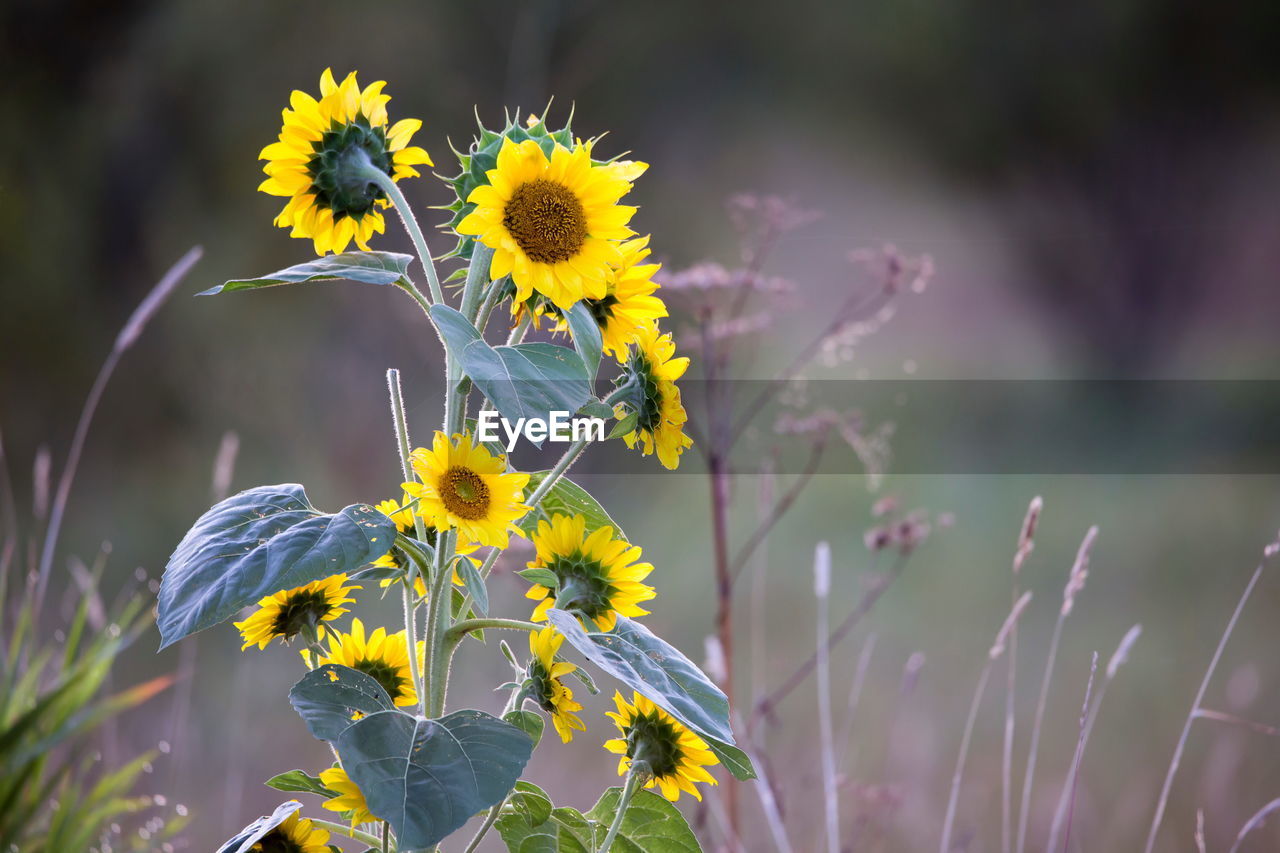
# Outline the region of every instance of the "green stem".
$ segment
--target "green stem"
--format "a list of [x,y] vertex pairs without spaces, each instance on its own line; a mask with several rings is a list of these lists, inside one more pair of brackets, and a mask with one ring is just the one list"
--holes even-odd
[[441,531],[437,536],[436,569],[428,600],[427,648],[428,652],[428,703],[425,715],[431,718],[441,716],[444,712],[447,689],[448,671],[451,654],[447,646],[446,633],[449,629],[449,610],[451,595],[451,573],[448,568],[456,537],[456,530]]
[[494,250],[477,241],[474,248],[465,282],[461,307],[461,311],[466,318],[475,323],[479,315],[482,296],[497,289],[490,282],[487,289],[482,285],[487,281]]
[[492,629],[499,629],[520,630],[532,632],[540,631],[547,626],[527,621],[502,618],[481,617],[461,620],[453,625],[447,632],[446,636],[450,641],[455,642],[459,640],[468,633],[479,630]]
[[[411,677],[418,695],[420,713],[426,714],[425,682],[419,666],[417,652],[416,605],[413,599],[414,591],[413,585],[414,571],[422,571],[416,563],[403,580],[404,617]],[[392,368],[386,372],[392,411],[403,474],[406,483],[414,480],[410,458],[410,439],[408,431],[398,370]],[[426,540],[425,523],[419,514],[414,513],[415,531],[420,542]]]
[[315,818],[310,818],[312,824],[327,830],[368,845],[376,849],[382,843],[380,839],[368,833],[351,828],[346,825]]
[[625,784],[618,801],[617,810],[604,841],[597,853],[607,853],[617,836],[623,821],[626,810],[632,798],[639,787],[642,774],[638,772],[634,760],[628,772]]
[[572,444],[561,458],[529,497],[526,503],[534,510],[549,491],[581,454],[589,443],[587,439],[581,439]]
[[390,831],[389,824],[384,821],[383,823],[381,837],[381,849],[382,853],[389,853],[389,837]]
[[[430,252],[421,229],[405,197],[391,176],[369,163],[365,170],[366,177],[386,194],[398,212],[415,247],[427,278],[431,296],[431,302],[444,303],[442,291]],[[423,306],[429,307],[430,301]],[[418,300],[423,303],[423,299]]]
[[468,844],[463,853],[472,853],[478,846],[495,823],[499,816],[503,807],[508,801],[504,796],[503,800],[493,806],[486,815],[484,821]]

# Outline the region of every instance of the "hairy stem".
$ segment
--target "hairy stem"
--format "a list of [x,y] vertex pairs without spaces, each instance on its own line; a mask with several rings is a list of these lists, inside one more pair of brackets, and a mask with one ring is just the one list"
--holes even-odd
[[641,772],[637,771],[634,760],[632,766],[628,772],[626,781],[618,801],[617,810],[598,853],[608,853],[620,830],[628,806],[635,793],[638,789],[641,781]]
[[[346,825],[315,818],[309,818],[312,824],[332,832],[368,845],[375,849],[381,848],[382,839],[365,832],[354,829]],[[393,846],[391,850],[396,850]]]
[[417,252],[427,278],[431,299],[427,302],[412,284],[407,289],[427,309],[431,303],[444,303],[443,295],[433,261],[422,231],[405,197],[391,176],[369,163],[366,169],[368,179],[386,193],[399,214]]
[[[416,615],[416,605],[414,601],[414,572],[423,570],[416,564],[403,581],[403,599],[404,617],[411,677],[419,699],[419,711],[426,716],[426,687],[416,651],[417,638]],[[388,369],[387,380],[392,412],[403,475],[406,483],[414,479],[410,461],[411,443],[408,431],[398,369]],[[414,513],[415,531],[420,542],[425,540],[425,523],[419,514]]]

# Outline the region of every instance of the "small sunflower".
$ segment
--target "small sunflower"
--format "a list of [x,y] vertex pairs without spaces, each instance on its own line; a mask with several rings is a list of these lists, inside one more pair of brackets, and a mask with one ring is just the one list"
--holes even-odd
[[529,634],[530,649],[533,657],[528,666],[527,675],[531,683],[530,695],[542,710],[550,714],[554,726],[564,743],[572,741],[573,730],[586,731],[585,725],[574,712],[582,710],[583,706],[574,700],[572,691],[560,680],[577,669],[576,665],[562,661],[556,661],[556,655],[565,638],[553,628],[549,626],[538,632]]
[[287,643],[309,626],[314,628],[318,637],[324,637],[323,621],[331,621],[348,612],[342,605],[355,602],[348,594],[362,588],[357,585],[346,586],[347,575],[340,574],[293,589],[278,592],[259,601],[258,610],[245,620],[233,624],[240,631],[244,640],[243,651],[254,645],[263,650],[272,640],[279,638]]
[[488,182],[472,190],[465,201],[477,207],[455,227],[459,234],[473,236],[495,251],[490,268],[491,280],[511,274],[516,290],[516,302],[526,301],[535,289],[565,311],[582,297],[604,299],[610,264],[619,265],[623,260],[616,241],[628,239],[634,233],[627,225],[637,208],[618,203],[644,168],[644,164],[629,162],[624,166],[592,163],[590,143],[578,142],[572,149],[556,144],[549,159],[535,139],[517,143],[505,138],[493,169],[486,172]]
[[585,516],[556,514],[550,521],[540,521],[533,539],[537,558],[528,567],[549,569],[558,579],[556,590],[537,583],[525,594],[527,598],[539,601],[531,618],[535,621],[545,621],[547,612],[553,606],[575,611],[593,621],[600,631],[608,632],[616,625],[616,615],[639,616],[649,613],[638,605],[655,597],[654,589],[640,582],[654,570],[650,563],[636,563],[642,552],[640,548],[614,536],[613,528],[604,525],[587,536]]
[[[414,500],[406,494],[401,502],[391,499],[380,502],[376,508],[395,522],[400,533],[410,533],[416,529],[411,505]],[[393,548],[369,565],[373,567],[403,570],[407,567],[402,562],[400,554]],[[454,553],[458,556],[468,555],[479,549],[477,544],[460,540],[456,544]],[[438,531],[433,525],[428,524],[425,531],[427,544],[436,547]],[[420,597],[425,597],[428,593],[422,577],[419,573],[414,580],[415,593]],[[380,587],[385,589],[399,580],[394,578],[385,578],[380,583]],[[453,584],[463,585],[463,581],[455,569],[453,573]]]
[[[642,329],[654,326],[660,318],[668,316],[668,312],[662,300],[654,294],[660,286],[653,279],[661,265],[640,263],[651,254],[648,244],[650,238],[647,236],[622,243],[619,247],[622,257],[622,263],[611,267],[606,279],[606,293],[599,299],[587,298],[582,301],[600,327],[604,352],[614,355],[620,363],[626,362],[629,345],[635,341]],[[556,332],[567,332],[569,327],[561,312],[553,304],[539,308],[539,313],[549,314],[557,320]],[[513,311],[519,312],[519,303],[514,303]]]
[[311,820],[301,818],[300,813],[295,811],[283,822],[248,849],[254,853],[330,853],[329,841],[330,833],[326,830],[314,827]]
[[350,813],[351,826],[373,822],[377,819],[370,811],[364,796],[357,785],[351,780],[345,770],[339,766],[334,766],[320,772],[319,778],[325,786],[339,795],[327,800],[322,806],[327,810],[340,813]]
[[618,418],[624,417],[630,409],[636,411],[638,419],[634,430],[622,436],[628,447],[633,449],[639,443],[643,455],[652,455],[655,451],[662,465],[669,469],[677,469],[681,455],[693,442],[682,430],[687,418],[676,382],[684,373],[690,363],[687,357],[673,358],[675,347],[670,334],[662,334],[655,324],[638,330],[631,350],[625,362],[623,376],[617,381],[620,385],[632,381],[636,389],[633,399],[619,404],[616,410]]
[[456,528],[461,541],[506,548],[509,541],[509,532],[529,508],[522,503],[524,490],[530,476],[523,473],[506,473],[506,459],[491,454],[484,446],[474,444],[470,434],[455,435],[451,441],[443,432],[437,431],[430,451],[424,448],[414,450],[411,457],[413,469],[422,482],[404,484],[405,490],[418,500],[417,512],[439,530]]
[[[412,678],[405,630],[389,635],[384,628],[377,628],[367,638],[361,619],[352,619],[351,632],[328,637],[329,651],[314,661],[314,666],[334,664],[350,667],[373,677],[385,690],[397,707],[417,704],[417,692]],[[416,647],[419,663],[424,659],[424,641],[417,641]],[[302,650],[301,655],[310,666],[313,662],[310,650]]]
[[662,795],[672,802],[678,801],[681,791],[686,791],[701,801],[701,794],[694,783],[718,784],[704,767],[718,764],[717,759],[703,739],[639,693],[633,693],[633,703],[628,703],[619,692],[615,692],[616,712],[606,712],[620,730],[622,737],[607,741],[604,746],[608,751],[621,755],[618,768],[619,775],[626,775],[633,759],[646,761],[652,775],[645,784],[646,788],[658,787]]
[[353,239],[365,251],[373,234],[385,232],[385,221],[380,209],[389,205],[384,192],[357,173],[366,161],[396,181],[421,174],[413,166],[433,164],[425,149],[407,144],[423,123],[418,119],[404,119],[389,127],[386,106],[391,97],[382,93],[385,81],[378,81],[361,90],[353,71],[339,85],[328,68],[320,78],[320,100],[298,89],[292,93],[278,141],[264,148],[260,155],[268,178],[259,186],[260,191],[290,199],[275,220],[276,226],[292,229],[291,236],[312,239],[316,253],[343,252]]

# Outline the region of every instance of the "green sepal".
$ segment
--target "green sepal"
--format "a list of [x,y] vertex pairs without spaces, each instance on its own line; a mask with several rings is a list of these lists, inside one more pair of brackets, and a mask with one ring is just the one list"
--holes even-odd
[[277,775],[268,780],[264,784],[274,789],[286,792],[299,792],[316,794],[329,799],[339,796],[340,793],[326,787],[319,777],[312,776],[299,769],[295,769]]

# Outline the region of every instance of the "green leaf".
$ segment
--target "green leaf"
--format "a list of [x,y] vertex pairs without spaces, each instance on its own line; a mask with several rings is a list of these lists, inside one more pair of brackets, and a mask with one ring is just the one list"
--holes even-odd
[[481,615],[487,615],[489,607],[489,601],[487,588],[473,561],[463,556],[455,562],[455,569],[464,583],[467,592],[471,595],[475,612]]
[[603,342],[600,328],[584,301],[578,301],[565,316],[569,326],[575,349],[586,367],[588,378],[594,380],[598,371],[602,353]]
[[[610,849],[610,853],[700,853],[701,849],[695,836],[681,812],[670,802],[660,795],[641,789],[636,792],[628,805],[617,837]],[[623,790],[619,787],[611,787],[583,817],[607,828],[616,814],[618,801]]]
[[585,631],[576,617],[562,610],[550,609],[547,618],[578,651],[599,667],[648,698],[697,733],[730,744],[734,743],[727,698],[694,664],[677,649],[659,638],[642,625],[624,616],[618,616],[615,628],[611,632]]
[[552,809],[547,817],[538,821],[533,820],[537,816],[516,810],[499,818],[494,826],[511,853],[596,853],[597,847],[603,840],[608,828],[599,826],[589,821],[579,812],[571,808],[560,807]]
[[232,280],[196,294],[202,296],[242,290],[257,289],[288,284],[342,279],[380,285],[390,285],[408,281],[407,270],[413,259],[410,255],[386,252],[369,252],[358,251],[329,255],[283,269],[260,278]]
[[383,711],[363,718],[343,732],[335,747],[351,780],[361,789],[372,813],[391,824],[401,851],[432,846],[465,824],[471,816],[502,801],[512,789],[531,755],[532,741],[524,731],[482,712],[465,709],[431,721],[397,711]]
[[534,748],[539,744],[545,725],[542,716],[535,712],[528,710],[521,709],[508,712],[503,718],[506,722],[524,731],[531,738]]
[[[530,538],[536,532],[538,520],[549,519],[552,515],[559,513],[571,516],[581,514],[586,518],[586,531],[591,532],[603,526],[612,526],[614,538],[625,538],[625,532],[608,514],[601,504],[584,489],[563,475],[543,498],[538,511],[528,513],[517,523]],[[531,472],[527,486],[527,492],[535,491],[550,471]]]
[[548,420],[551,411],[575,412],[591,398],[591,385],[585,364],[579,355],[566,347],[537,343],[491,347],[474,327],[461,313],[447,305],[437,304],[431,307],[431,315],[451,354],[460,364],[464,372],[494,405],[500,415],[513,424],[522,418],[537,418]]
[[271,815],[261,817],[250,824],[234,837],[227,841],[218,849],[217,853],[246,853],[260,840],[302,807],[300,802],[293,800],[281,804]]
[[553,809],[553,803],[547,794],[536,785],[523,780],[517,782],[509,798],[509,802],[512,808],[526,817],[530,824],[537,825],[546,821],[550,816]]
[[300,716],[313,736],[322,741],[334,741],[355,722],[352,718],[357,712],[365,716],[394,708],[393,702],[387,692],[372,676],[349,667],[335,664],[326,664],[304,675],[290,690],[289,701]]
[[387,551],[397,532],[393,521],[368,505],[351,505],[335,515],[321,513],[310,504],[301,485],[287,484],[253,488],[220,502],[204,514],[185,536],[167,563],[158,597],[157,623],[162,639],[161,649],[190,634],[223,622],[266,596],[338,574],[355,572]]
[[559,582],[557,575],[551,570],[543,568],[533,568],[517,571],[516,574],[528,581],[535,584],[539,584],[553,589],[557,587]]
[[607,435],[605,440],[611,440],[625,435],[635,430],[639,415],[636,411],[632,411],[617,422]]
[[703,737],[711,752],[716,755],[720,762],[737,780],[744,781],[755,779],[757,775],[749,758],[741,749],[708,736]]
[[585,416],[601,418],[606,420],[614,417],[614,410],[608,405],[597,399],[592,399],[580,408],[578,414]]
[[310,775],[299,769],[295,769],[275,776],[265,782],[266,785],[277,790],[288,792],[300,792],[317,794],[326,798],[334,798],[340,794],[325,786],[319,778]]

